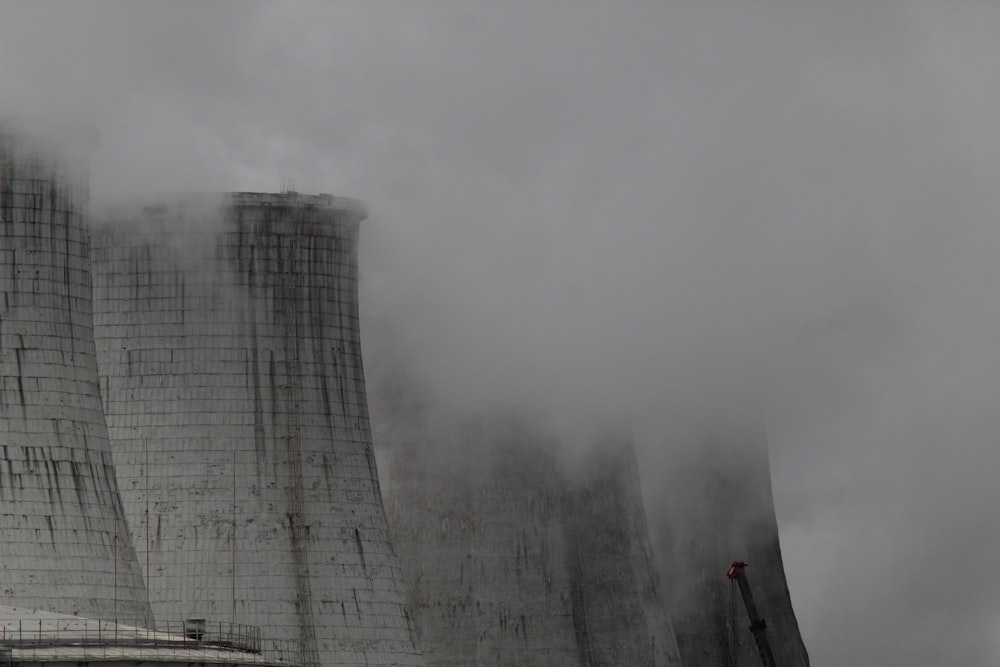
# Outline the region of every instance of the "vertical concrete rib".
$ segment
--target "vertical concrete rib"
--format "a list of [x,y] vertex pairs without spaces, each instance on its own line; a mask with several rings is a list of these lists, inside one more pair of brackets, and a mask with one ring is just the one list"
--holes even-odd
[[148,558],[150,599],[159,620],[200,617],[266,626],[278,639],[299,641],[304,665],[423,665],[409,628],[399,567],[391,546],[373,457],[360,346],[357,294],[357,241],[363,209],[356,201],[324,196],[243,194],[175,197],[102,206],[94,233],[95,327],[109,427],[125,504],[141,558]]
[[63,127],[35,128],[4,122],[0,127],[0,370],[0,596],[3,605],[101,618],[147,622],[150,618],[149,604],[121,505],[100,397],[92,324],[91,280],[86,222],[89,199],[89,161],[97,133]]
[[798,628],[784,574],[771,490],[768,455],[764,437],[753,436],[709,438],[678,452],[663,474],[656,502],[659,519],[653,542],[664,579],[671,583],[667,604],[673,620],[685,667],[710,667],[760,664],[742,599],[724,574],[733,560],[749,562],[748,576],[758,610],[764,618],[778,665],[809,667],[809,658]]
[[[630,440],[604,441],[572,466],[557,458],[562,443],[544,433],[532,420],[509,414],[479,414],[434,420],[421,427],[410,420],[405,428],[380,427],[391,464],[386,504],[409,588],[411,604],[428,663],[442,667],[494,666],[597,667],[624,665],[646,667],[680,664],[676,644],[657,586]],[[388,406],[383,410],[387,418],[402,418]]]

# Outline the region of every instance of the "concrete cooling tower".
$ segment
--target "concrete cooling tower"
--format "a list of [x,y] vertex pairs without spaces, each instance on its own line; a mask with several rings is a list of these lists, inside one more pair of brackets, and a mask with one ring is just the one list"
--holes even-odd
[[[556,458],[559,443],[517,416],[498,414],[449,419],[423,427],[379,428],[391,467],[386,495],[390,521],[408,585],[414,618],[429,665],[436,667],[568,667],[628,665],[638,667],[680,664],[673,634],[658,591],[639,492],[637,474],[628,443],[604,447],[568,468]],[[399,419],[387,407],[385,417]]]
[[265,626],[277,639],[298,641],[302,665],[423,665],[414,645],[399,567],[390,543],[372,448],[359,335],[357,292],[357,250],[359,223],[366,216],[359,202],[323,195],[238,193],[233,195],[171,197],[103,206],[93,235],[95,326],[106,411],[125,506],[158,621],[199,617]]
[[654,493],[657,519],[654,546],[663,576],[672,583],[667,601],[685,667],[731,667],[761,664],[740,593],[725,576],[734,559],[748,562],[747,576],[756,605],[767,626],[767,631],[778,666],[807,667],[810,662],[796,622],[784,573],[772,496],[767,448],[763,438],[723,438],[707,440],[685,452],[678,452],[662,475],[663,482]]
[[0,591],[0,604],[20,608],[143,622],[151,618],[146,592],[123,514],[100,396],[92,325],[90,257],[86,228],[89,193],[89,158],[97,140],[96,133],[62,127],[40,129],[4,122],[0,127],[0,342]]

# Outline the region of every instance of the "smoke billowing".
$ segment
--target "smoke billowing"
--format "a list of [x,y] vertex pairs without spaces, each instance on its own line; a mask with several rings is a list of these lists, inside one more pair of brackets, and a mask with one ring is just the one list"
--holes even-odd
[[94,194],[136,191],[277,190],[290,178],[302,192],[331,192],[365,199],[372,212],[362,231],[362,301],[369,368],[401,358],[430,393],[453,403],[522,402],[560,414],[596,410],[640,417],[648,457],[663,455],[657,423],[677,414],[723,422],[766,413],[786,568],[805,641],[816,664],[988,664],[1000,660],[1000,588],[990,575],[995,551],[1000,388],[999,136],[994,127],[1000,91],[996,70],[1000,10],[986,3],[875,2],[871,3],[691,2],[628,8],[608,3],[209,3],[13,2],[0,2],[0,99],[5,113],[51,115],[99,127],[102,139],[92,169]]

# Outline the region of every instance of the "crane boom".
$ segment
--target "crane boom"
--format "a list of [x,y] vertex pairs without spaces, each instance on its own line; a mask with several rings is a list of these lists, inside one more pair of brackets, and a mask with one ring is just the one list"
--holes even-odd
[[728,578],[736,583],[739,587],[750,622],[750,629],[755,639],[762,663],[767,667],[776,667],[774,656],[766,633],[766,622],[760,617],[752,596],[746,574],[747,563],[740,561],[734,561],[727,573]]

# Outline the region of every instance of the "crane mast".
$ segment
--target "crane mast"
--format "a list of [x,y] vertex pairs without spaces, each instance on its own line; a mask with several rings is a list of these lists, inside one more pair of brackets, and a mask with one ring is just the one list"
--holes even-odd
[[740,561],[734,561],[727,573],[728,578],[736,583],[740,590],[749,619],[751,623],[750,628],[756,642],[762,663],[766,667],[776,667],[774,656],[766,633],[766,622],[760,617],[752,596],[746,574],[747,563]]

